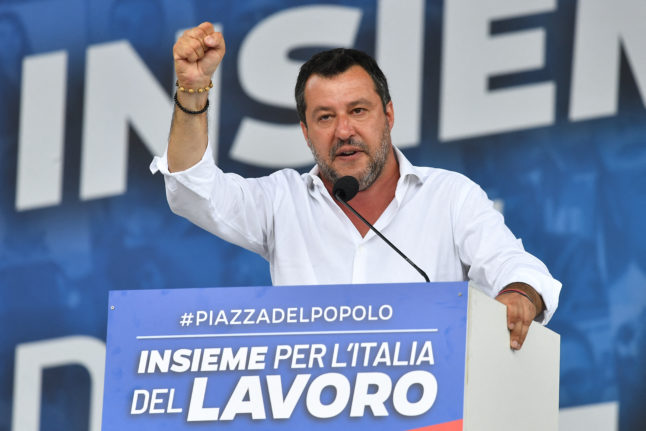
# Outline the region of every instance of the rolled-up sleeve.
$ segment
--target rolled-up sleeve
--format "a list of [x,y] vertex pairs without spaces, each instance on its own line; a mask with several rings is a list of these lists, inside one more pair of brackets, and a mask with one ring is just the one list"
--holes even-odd
[[268,227],[271,226],[271,189],[256,179],[246,179],[236,174],[222,172],[214,163],[210,142],[204,154],[198,163],[183,171],[169,173],[167,154],[154,158],[150,166],[151,173],[161,172],[164,176],[167,200],[172,211],[204,229],[225,240],[257,253],[266,258],[268,253],[267,244]]
[[503,217],[493,206],[483,190],[474,183],[470,183],[462,192],[457,205],[455,228],[456,241],[461,259],[468,267],[469,278],[493,297],[506,286],[514,282],[522,282],[530,285],[542,296],[546,310],[535,319],[544,325],[550,320],[558,305],[561,283],[553,278],[542,261],[525,251],[521,240],[516,238],[505,224]]

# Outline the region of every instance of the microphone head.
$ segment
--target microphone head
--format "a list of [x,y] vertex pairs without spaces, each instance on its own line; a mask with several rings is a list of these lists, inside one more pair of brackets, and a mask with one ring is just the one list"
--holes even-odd
[[335,181],[333,188],[333,194],[336,198],[345,202],[349,201],[356,195],[359,190],[359,183],[357,179],[351,176],[345,176]]

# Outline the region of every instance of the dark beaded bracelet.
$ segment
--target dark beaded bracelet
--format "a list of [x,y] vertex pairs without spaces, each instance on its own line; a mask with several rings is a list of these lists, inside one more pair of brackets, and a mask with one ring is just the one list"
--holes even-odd
[[174,97],[174,101],[177,107],[182,111],[188,114],[194,115],[198,115],[203,113],[206,112],[209,106],[209,100],[207,99],[205,106],[200,110],[196,111],[190,110],[181,105],[177,97],[177,93],[175,93]]

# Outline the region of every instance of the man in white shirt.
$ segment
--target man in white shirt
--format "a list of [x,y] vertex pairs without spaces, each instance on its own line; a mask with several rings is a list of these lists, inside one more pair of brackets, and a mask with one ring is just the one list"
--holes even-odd
[[226,174],[216,167],[208,149],[206,110],[210,79],[225,54],[224,38],[208,22],[184,33],[174,47],[175,68],[178,79],[175,109],[167,154],[153,162],[152,171],[159,170],[165,175],[168,200],[172,210],[226,240],[258,253],[269,261],[273,284],[375,283],[421,281],[421,276],[332,195],[332,187],[338,178],[349,175],[359,180],[359,191],[351,202],[353,207],[395,243],[435,281],[471,280],[488,294],[506,305],[511,348],[520,349],[533,319],[546,323],[557,308],[560,283],[552,278],[542,262],[525,252],[521,244],[505,226],[502,218],[478,186],[460,174],[432,168],[415,167],[391,144],[390,131],[394,123],[394,112],[385,77],[372,58],[358,51],[343,49],[330,50],[316,55],[302,66],[296,86],[297,107],[304,137],[316,160],[316,166],[306,175],[286,168],[264,178],[246,179],[234,174]]

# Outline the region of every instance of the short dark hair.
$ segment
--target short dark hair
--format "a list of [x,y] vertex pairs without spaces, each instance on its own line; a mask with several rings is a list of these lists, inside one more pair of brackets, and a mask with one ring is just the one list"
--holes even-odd
[[311,57],[307,62],[302,65],[296,82],[295,91],[295,97],[299,119],[307,125],[305,116],[306,106],[304,93],[307,80],[313,75],[319,75],[328,78],[336,76],[346,71],[353,66],[357,65],[361,67],[369,74],[373,81],[375,89],[381,100],[384,111],[385,112],[387,104],[391,101],[386,78],[374,59],[369,55],[359,50],[343,48],[337,48],[318,53]]

